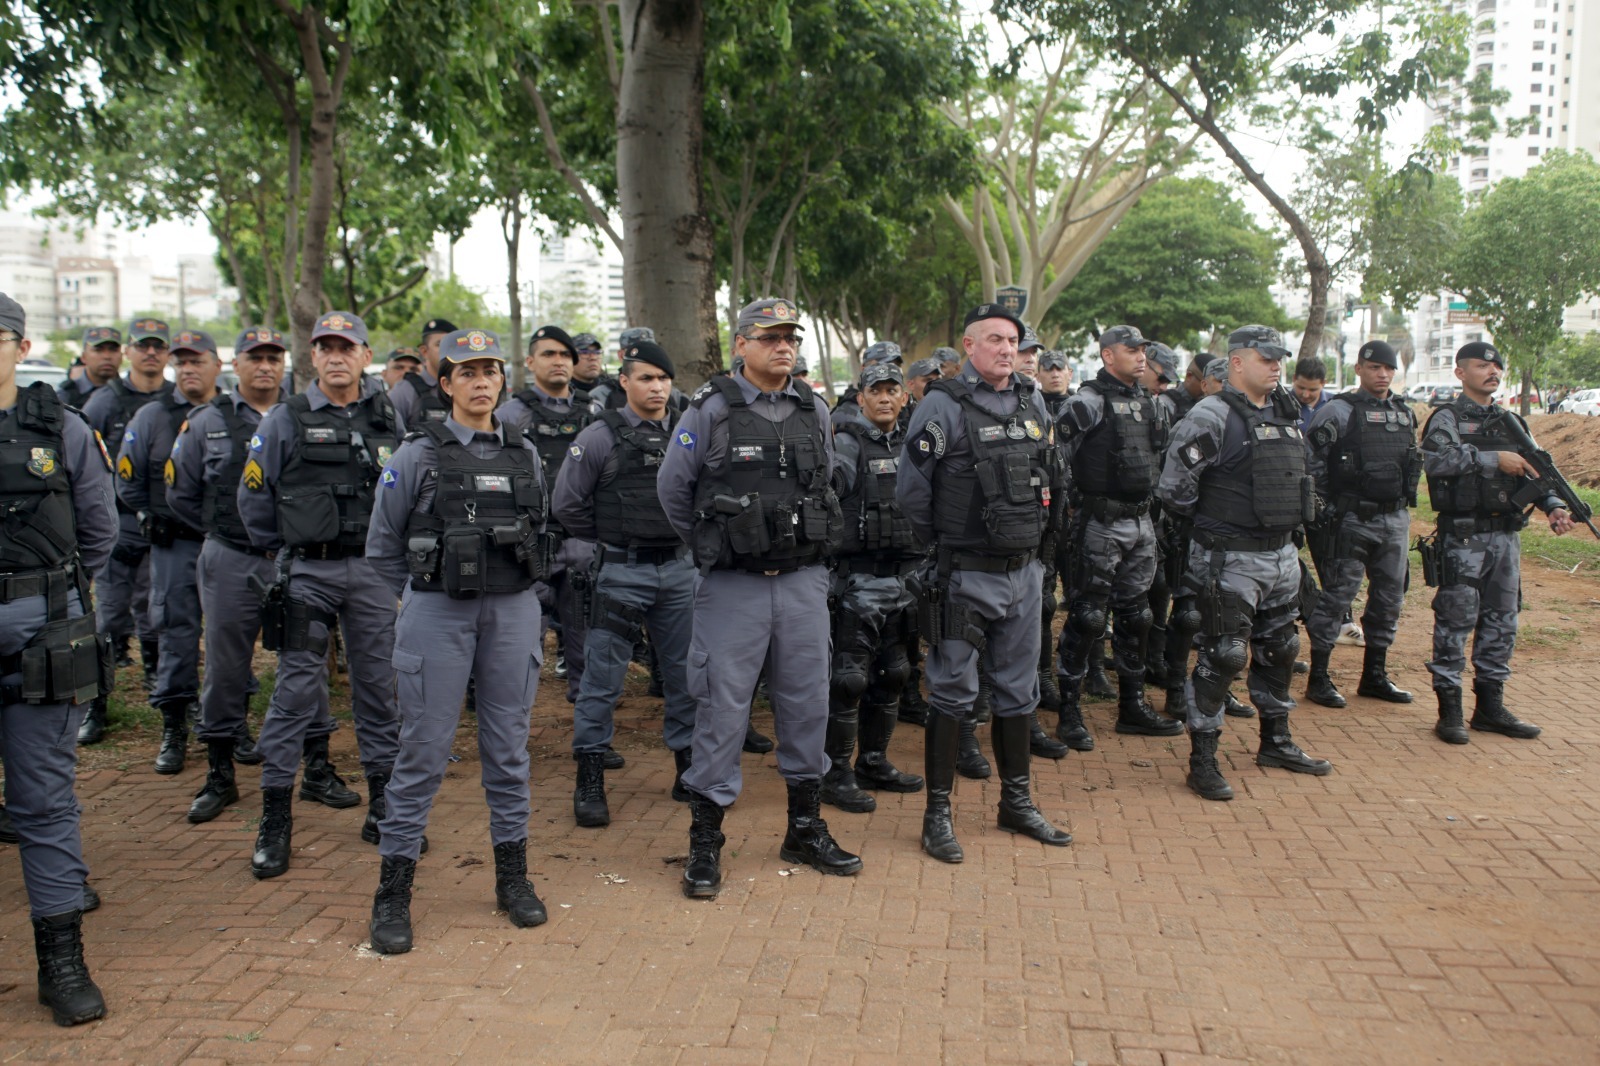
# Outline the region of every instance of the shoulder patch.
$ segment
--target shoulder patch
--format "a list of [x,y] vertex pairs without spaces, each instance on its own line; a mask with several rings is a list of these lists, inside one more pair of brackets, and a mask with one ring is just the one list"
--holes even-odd
[[[934,457],[942,457],[945,453],[947,445],[947,439],[943,428],[938,422],[930,421],[925,424],[923,433],[926,439],[931,445],[931,453]],[[921,450],[927,451],[930,449],[925,448]]]
[[680,430],[675,439],[677,444],[687,450],[692,451],[696,448],[697,438],[695,434],[687,430]]
[[131,482],[134,478],[134,474],[133,465],[130,457],[124,455],[119,458],[116,469],[117,474],[120,479]]
[[112,470],[113,465],[101,434],[98,430],[92,430],[95,442],[104,461],[108,471]]
[[1188,469],[1192,469],[1209,459],[1214,458],[1218,453],[1218,446],[1213,436],[1207,433],[1182,446],[1179,450],[1179,457]]
[[1426,441],[1429,444],[1437,448],[1442,448],[1447,447],[1454,443],[1454,437],[1446,430],[1441,428],[1435,430],[1428,434]]
[[258,461],[252,458],[245,465],[242,476],[242,481],[245,487],[252,491],[261,491],[264,487],[264,472]]
[[263,441],[259,434],[252,436],[249,443],[249,447],[251,451],[261,451],[263,447]]
[[385,468],[380,480],[383,486],[391,486],[397,483],[397,477],[393,470]]
[[1323,449],[1335,444],[1339,436],[1339,429],[1335,421],[1331,420],[1324,422],[1315,428],[1310,434],[1313,445]]
[[570,457],[576,459],[581,458],[585,450],[583,446],[575,444],[569,447],[568,452]]
[[130,428],[125,430],[123,438],[124,445],[134,442],[136,439],[136,432]]

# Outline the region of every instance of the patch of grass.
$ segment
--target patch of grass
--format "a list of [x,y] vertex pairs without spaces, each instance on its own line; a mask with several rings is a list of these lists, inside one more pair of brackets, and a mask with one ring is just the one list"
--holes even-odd
[[1520,627],[1518,635],[1519,643],[1525,646],[1559,649],[1571,647],[1578,642],[1581,633],[1578,629],[1559,626],[1548,626],[1544,625],[1530,626],[1525,625]]
[[251,1043],[259,1040],[262,1031],[252,1031],[244,1034],[229,1034],[225,1038],[232,1041],[247,1043]]

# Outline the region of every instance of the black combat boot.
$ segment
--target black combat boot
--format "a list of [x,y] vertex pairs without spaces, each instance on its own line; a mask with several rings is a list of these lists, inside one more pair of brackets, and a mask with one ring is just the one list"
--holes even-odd
[[361,804],[359,794],[348,788],[329,760],[329,737],[325,734],[317,737],[307,736],[303,744],[303,771],[298,797],[336,809],[345,809]]
[[954,834],[951,805],[951,797],[954,784],[960,724],[955,719],[936,713],[928,719],[925,742],[925,766],[927,797],[922,833],[922,847],[926,853],[937,860],[949,863],[961,863],[965,855]]
[[605,770],[620,770],[626,766],[625,757],[608,746],[602,753],[602,764]]
[[1065,846],[1072,842],[1071,834],[1056,828],[1046,821],[1031,799],[1031,775],[1027,720],[1024,716],[996,717],[992,729],[992,741],[1001,784],[1001,793],[997,824],[1003,830],[1024,835],[1048,845]]
[[208,771],[204,784],[192,803],[187,816],[189,823],[198,824],[214,820],[229,804],[238,803],[240,796],[236,785],[233,759],[234,741],[232,737],[219,739],[212,738],[206,741],[208,753]]
[[1168,639],[1168,627],[1164,624],[1153,624],[1147,633],[1144,642],[1144,659],[1145,663],[1144,684],[1150,687],[1164,688],[1169,673],[1165,658]]
[[244,718],[234,736],[234,761],[239,764],[246,765],[261,765],[264,761],[264,756],[257,750],[255,737],[251,733],[248,720]]
[[898,711],[898,721],[918,726],[926,726],[932,711],[921,690],[921,680],[922,672],[920,666],[913,662],[909,677],[902,691]]
[[1261,739],[1256,761],[1259,766],[1281,768],[1295,772],[1319,776],[1327,775],[1332,769],[1330,762],[1309,756],[1296,746],[1291,736],[1287,714],[1261,717]]
[[381,865],[380,882],[374,898],[369,929],[370,942],[373,950],[381,954],[403,954],[412,950],[413,940],[410,908],[416,861],[401,857],[383,857]]
[[863,705],[860,711],[860,751],[855,764],[855,776],[861,788],[902,793],[912,793],[922,790],[923,778],[900,772],[887,757],[887,750],[897,720],[895,704],[881,704]]
[[547,911],[527,876],[526,839],[494,845],[496,875],[495,895],[497,907],[506,912],[512,924],[519,928],[532,928],[547,922]]
[[3,803],[0,803],[0,843],[15,844],[19,843],[19,836],[10,816]]
[[773,751],[775,746],[773,741],[755,729],[752,721],[747,726],[745,738],[741,749],[746,753],[759,754],[765,754]]
[[[1332,649],[1317,650],[1313,648],[1311,654],[1311,662],[1305,695],[1310,702],[1329,708],[1340,709],[1347,707],[1347,700],[1337,689],[1331,679],[1329,671]],[[1367,680],[1363,674],[1362,685]]]
[[1045,623],[1042,635],[1040,658],[1037,671],[1040,689],[1039,706],[1050,711],[1059,712],[1062,698],[1055,675],[1055,649],[1049,625]]
[[263,807],[252,863],[252,872],[257,879],[267,879],[282,875],[289,869],[292,835],[292,786],[261,788]]
[[1191,747],[1187,783],[1191,790],[1207,800],[1231,800],[1234,796],[1234,791],[1220,771],[1217,754],[1220,732],[1214,729],[1190,731]]
[[836,698],[832,703],[825,733],[825,751],[830,761],[830,767],[821,780],[820,793],[822,801],[849,813],[868,813],[876,810],[876,799],[861,788],[852,765],[852,758],[855,752],[858,728],[857,709],[844,707]]
[[1088,695],[1100,699],[1114,698],[1116,694],[1105,668],[1105,660],[1103,652],[1103,640],[1091,641],[1090,653],[1087,662],[1087,667],[1081,690]]
[[1412,693],[1398,688],[1388,676],[1386,666],[1387,648],[1375,648],[1370,643],[1365,647],[1363,671],[1356,691],[1359,696],[1373,698],[1392,703],[1407,704],[1413,702]]
[[690,790],[688,801],[691,813],[690,848],[683,879],[683,894],[689,898],[715,898],[721,886],[720,851],[727,840],[721,830],[725,810],[713,800]]
[[1258,712],[1252,705],[1240,701],[1230,690],[1225,695],[1223,711],[1226,716],[1242,718],[1255,718]]
[[133,666],[134,661],[131,650],[132,639],[130,635],[124,635],[113,639],[114,666],[118,669]]
[[1068,745],[1046,733],[1039,722],[1037,709],[1028,714],[1030,751],[1036,757],[1057,760],[1064,758],[1070,749]]
[[152,638],[148,640],[141,640],[141,662],[143,673],[144,685],[147,692],[153,692],[157,682],[157,671],[159,656],[159,639]]
[[163,731],[159,750],[153,766],[156,773],[166,775],[174,775],[182,772],[185,766],[188,737],[187,700],[173,700],[162,703],[157,708],[163,720]]
[[1081,709],[1081,681],[1075,682],[1062,674],[1060,681],[1062,700],[1056,735],[1070,749],[1082,752],[1093,751],[1095,744],[1094,739],[1085,726]]
[[[361,831],[361,837],[365,842],[376,845],[381,841],[381,823],[386,815],[386,798],[385,791],[391,775],[386,772],[370,775],[367,779],[369,790],[369,809]],[[420,843],[420,853],[426,853],[429,849],[428,839],[424,834]]]
[[103,903],[98,893],[86,880],[83,886],[83,904],[82,909],[85,914],[98,910]]
[[843,850],[834,839],[820,813],[821,792],[820,781],[813,779],[799,782],[788,782],[788,829],[780,848],[780,858],[787,862],[804,863],[823,874],[849,876],[859,873],[863,866],[861,858]]
[[591,828],[609,826],[610,814],[605,789],[604,776],[605,772],[603,753],[598,752],[575,753],[576,771],[576,781],[573,796],[573,812],[577,826]]
[[687,788],[683,785],[683,776],[692,764],[692,747],[673,751],[675,770],[674,780],[671,792],[671,798],[676,801],[685,803],[689,802],[690,794]]
[[102,695],[93,699],[89,704],[77,735],[77,742],[80,746],[98,744],[104,738],[108,725],[108,706],[107,697]]
[[1503,681],[1475,680],[1473,686],[1476,699],[1476,705],[1470,724],[1473,729],[1498,733],[1518,739],[1531,739],[1539,736],[1542,731],[1540,727],[1519,719],[1503,705]]
[[1135,675],[1119,675],[1119,695],[1118,716],[1114,730],[1119,734],[1153,736],[1177,736],[1185,730],[1181,723],[1157,714],[1144,698],[1143,673]]
[[103,996],[89,975],[83,957],[82,912],[75,910],[49,916],[33,918],[38,975],[38,1002],[49,1007],[56,1025],[67,1027],[103,1018],[107,1012]]
[[956,767],[960,774],[971,779],[983,780],[989,778],[992,773],[991,766],[983,754],[976,733],[978,722],[974,713],[960,720],[958,738],[958,753]]
[[1438,702],[1438,721],[1435,727],[1436,736],[1447,743],[1462,745],[1469,743],[1469,735],[1463,720],[1462,691],[1460,686],[1438,686],[1435,691]]
[[1181,678],[1174,686],[1169,679],[1165,692],[1165,700],[1163,710],[1165,716],[1181,723],[1187,721],[1186,691],[1184,683]]

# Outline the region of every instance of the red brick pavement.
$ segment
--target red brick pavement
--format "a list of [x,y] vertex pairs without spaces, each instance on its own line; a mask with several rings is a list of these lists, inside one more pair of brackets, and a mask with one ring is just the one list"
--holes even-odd
[[[106,906],[87,920],[90,961],[111,1005],[106,1021],[62,1031],[34,1004],[31,941],[14,849],[0,849],[0,1063],[66,1057],[108,1063],[304,1061],[755,1063],[1026,1062],[1111,1064],[1593,1062],[1600,1058],[1600,794],[1594,771],[1600,712],[1593,665],[1573,660],[1539,672],[1574,696],[1537,714],[1547,733],[1532,743],[1475,734],[1471,747],[1449,748],[1431,738],[1429,705],[1395,709],[1356,699],[1348,712],[1297,713],[1297,734],[1307,749],[1336,761],[1336,773],[1316,780],[1253,766],[1254,724],[1229,720],[1224,756],[1238,799],[1209,805],[1184,789],[1181,744],[1112,734],[1107,703],[1092,706],[1098,749],[1036,768],[1036,795],[1047,814],[1071,824],[1075,846],[1051,850],[994,829],[995,783],[958,785],[958,831],[969,861],[955,868],[925,859],[918,847],[922,797],[883,795],[873,816],[831,815],[836,834],[867,861],[861,877],[835,880],[778,861],[784,802],[772,758],[746,757],[748,791],[727,818],[726,889],[715,903],[685,901],[678,890],[688,813],[667,798],[671,759],[644,731],[624,738],[629,767],[609,775],[614,821],[606,831],[575,830],[570,821],[571,763],[557,753],[537,761],[530,857],[552,921],[537,930],[516,930],[492,910],[492,856],[472,757],[453,767],[430,826],[432,849],[418,868],[415,952],[382,959],[364,946],[378,859],[357,835],[363,812],[297,804],[294,867],[286,877],[257,883],[247,869],[257,801],[254,771],[243,770],[244,804],[205,827],[182,818],[203,769],[195,765],[177,781],[137,769],[88,772],[81,781],[88,855]],[[893,753],[908,768],[920,764],[920,730],[901,728]],[[1353,685],[1358,652],[1338,650],[1338,677]],[[1519,677],[1510,695],[1531,707],[1534,680]],[[1427,689],[1415,667],[1401,681]]]

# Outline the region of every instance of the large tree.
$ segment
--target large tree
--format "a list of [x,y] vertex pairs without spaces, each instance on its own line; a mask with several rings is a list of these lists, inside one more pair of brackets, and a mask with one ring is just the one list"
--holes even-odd
[[1521,370],[1523,414],[1529,409],[1533,376],[1547,352],[1561,337],[1564,312],[1569,307],[1600,292],[1600,167],[1589,154],[1558,151],[1553,151],[1523,177],[1503,179],[1463,217],[1459,239],[1447,272],[1447,283],[1481,316],[1510,365]]

